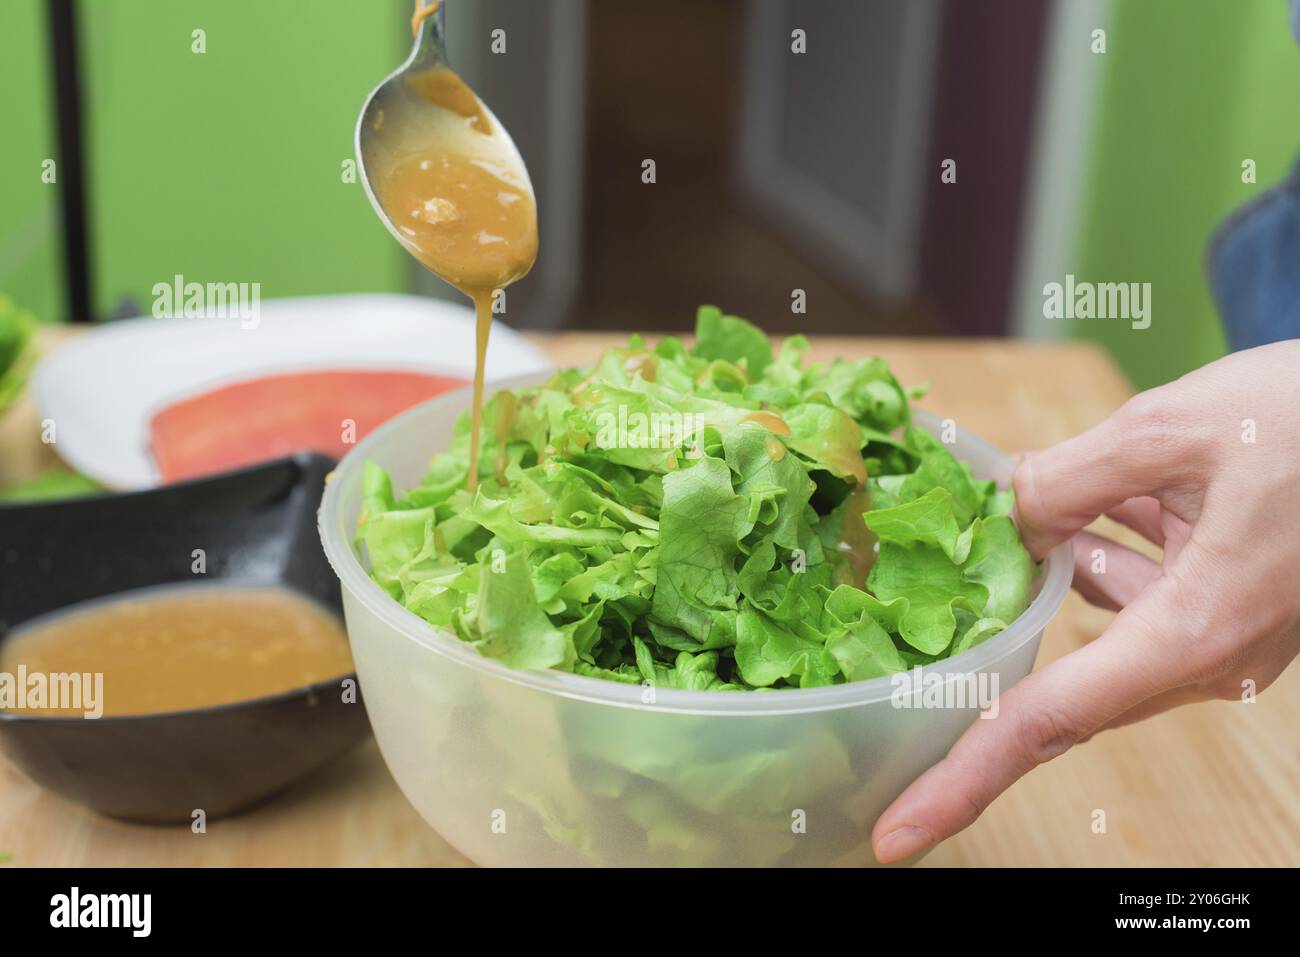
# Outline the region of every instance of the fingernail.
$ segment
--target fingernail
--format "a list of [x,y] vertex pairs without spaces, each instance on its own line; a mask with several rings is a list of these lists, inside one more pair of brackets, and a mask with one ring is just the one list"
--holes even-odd
[[907,825],[891,831],[878,841],[875,847],[875,854],[880,864],[888,864],[908,857],[934,843],[934,836],[922,827]]

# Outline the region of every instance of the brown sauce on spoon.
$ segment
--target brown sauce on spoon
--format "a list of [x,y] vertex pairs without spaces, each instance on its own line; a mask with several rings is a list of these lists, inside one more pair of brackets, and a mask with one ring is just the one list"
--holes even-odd
[[[537,210],[531,187],[515,170],[515,153],[503,131],[497,129],[474,92],[451,70],[441,66],[409,77],[408,86],[435,110],[425,140],[374,173],[375,194],[406,247],[429,270],[469,297],[474,302],[476,317],[476,349],[473,393],[471,452],[468,488],[477,486],[481,440],[484,367],[496,291],[521,278],[532,268],[538,249]],[[437,12],[438,2],[422,8],[417,0],[412,26],[416,34],[423,20]]]

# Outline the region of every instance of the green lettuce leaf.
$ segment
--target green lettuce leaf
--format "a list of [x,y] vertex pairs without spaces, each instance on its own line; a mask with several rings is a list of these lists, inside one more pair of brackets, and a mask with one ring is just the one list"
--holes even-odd
[[969,556],[963,566],[963,576],[968,581],[980,583],[990,595],[982,612],[987,616],[1009,622],[1020,614],[1027,606],[1034,573],[1033,560],[1021,542],[1018,532],[1010,518],[1003,515],[974,520]]
[[[505,553],[498,567],[481,573],[477,601],[477,640],[474,644],[484,656],[498,659],[512,667],[524,669],[572,669],[577,657],[571,636],[556,628],[538,604],[527,564],[528,550],[517,548]],[[498,539],[494,544],[504,548]]]
[[716,611],[736,609],[738,590],[738,574],[735,563],[741,537],[746,533],[746,499],[733,490],[730,471],[723,460],[706,457],[664,479],[664,504],[659,518],[661,539],[658,560],[658,572],[651,614],[657,622],[678,628],[700,641],[705,641],[716,621]]
[[720,359],[745,364],[749,377],[754,380],[760,379],[774,358],[767,336],[756,327],[739,317],[725,315],[715,306],[701,306],[697,313],[695,355],[710,360]]

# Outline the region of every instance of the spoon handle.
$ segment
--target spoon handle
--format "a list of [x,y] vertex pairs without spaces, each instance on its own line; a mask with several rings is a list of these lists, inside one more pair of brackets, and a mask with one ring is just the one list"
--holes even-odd
[[423,10],[436,3],[438,7],[435,13],[420,20],[412,20],[416,30],[413,50],[407,65],[423,68],[449,65],[445,44],[445,21],[446,5],[439,0],[416,0],[417,19]]

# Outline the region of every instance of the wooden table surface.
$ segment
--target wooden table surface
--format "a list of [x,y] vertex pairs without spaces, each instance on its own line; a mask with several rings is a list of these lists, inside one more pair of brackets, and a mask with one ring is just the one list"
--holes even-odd
[[[1106,732],[1029,775],[998,800],[973,827],[934,850],[921,865],[1298,865],[1300,857],[1300,669],[1293,667],[1253,705],[1219,702],[1185,708],[1132,727]],[[6,854],[13,865],[464,865],[469,863],[419,818],[397,789],[372,742],[256,811],[228,820],[210,822],[206,833],[126,825],[100,818],[39,789],[0,759],[0,860]],[[932,340],[824,338],[814,343],[814,357],[885,355],[903,383],[932,382],[932,392],[920,403],[1008,450],[1040,447],[1068,437],[1105,418],[1131,391],[1106,354],[1088,345]],[[0,420],[0,481],[22,477],[51,462],[52,451],[39,443],[36,411],[27,403]],[[1100,634],[1112,617],[1071,594],[1043,640],[1039,664],[1060,657]],[[560,364],[582,364],[624,337],[570,333],[533,337]],[[1093,833],[1094,811],[1106,813],[1107,833]]]

